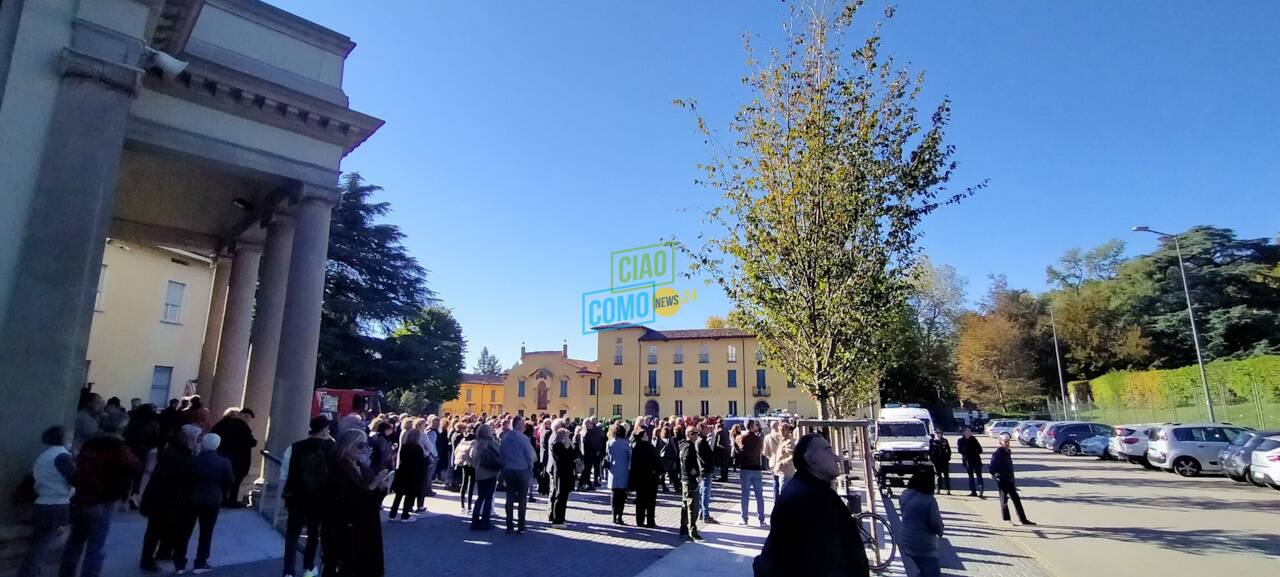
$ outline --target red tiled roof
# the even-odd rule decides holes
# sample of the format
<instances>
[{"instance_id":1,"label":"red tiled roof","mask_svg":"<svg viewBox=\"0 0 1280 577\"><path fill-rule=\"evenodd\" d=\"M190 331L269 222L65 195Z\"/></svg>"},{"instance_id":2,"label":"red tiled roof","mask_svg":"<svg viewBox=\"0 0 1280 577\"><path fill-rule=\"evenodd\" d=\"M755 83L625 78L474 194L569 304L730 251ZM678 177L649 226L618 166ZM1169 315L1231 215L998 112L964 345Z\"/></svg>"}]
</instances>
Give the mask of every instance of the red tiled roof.
<instances>
[{"instance_id":1,"label":"red tiled roof","mask_svg":"<svg viewBox=\"0 0 1280 577\"><path fill-rule=\"evenodd\" d=\"M463 373L461 376L461 383L484 384L502 384L508 374L504 372L504 373L497 375Z\"/></svg>"},{"instance_id":2,"label":"red tiled roof","mask_svg":"<svg viewBox=\"0 0 1280 577\"><path fill-rule=\"evenodd\" d=\"M700 339L755 337L753 333L737 328L725 328L721 329L686 329L660 330L649 329L637 340L642 341L658 341Z\"/></svg>"}]
</instances>

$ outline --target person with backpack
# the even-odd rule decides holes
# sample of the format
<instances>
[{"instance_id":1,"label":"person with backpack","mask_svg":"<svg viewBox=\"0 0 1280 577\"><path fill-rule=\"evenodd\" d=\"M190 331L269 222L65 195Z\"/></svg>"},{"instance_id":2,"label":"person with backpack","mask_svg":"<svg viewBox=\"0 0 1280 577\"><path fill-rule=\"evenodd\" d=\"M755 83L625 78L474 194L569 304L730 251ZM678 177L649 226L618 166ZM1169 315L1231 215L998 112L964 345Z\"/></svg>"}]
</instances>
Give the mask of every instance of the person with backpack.
<instances>
[{"instance_id":1,"label":"person with backpack","mask_svg":"<svg viewBox=\"0 0 1280 577\"><path fill-rule=\"evenodd\" d=\"M320 535L321 521L325 511L326 488L330 474L330 454L335 443L329 433L330 422L325 416L312 418L309 424L309 437L292 444L286 451L282 468L285 472L283 496L288 514L284 556L284 576L290 577L294 575L297 542L305 525L307 532L303 562L303 577L317 577L315 567Z\"/></svg>"},{"instance_id":2,"label":"person with backpack","mask_svg":"<svg viewBox=\"0 0 1280 577\"><path fill-rule=\"evenodd\" d=\"M479 493L472 508L471 530L485 531L493 529L491 520L493 507L493 498L497 483L497 478L502 469L502 465L497 442L494 436L493 428L488 424L480 424L477 428L475 438L470 449L471 459L475 467L475 478Z\"/></svg>"},{"instance_id":3,"label":"person with backpack","mask_svg":"<svg viewBox=\"0 0 1280 577\"><path fill-rule=\"evenodd\" d=\"M51 426L42 433L41 439L46 448L36 459L31 473L31 487L32 493L26 501L35 504L34 530L30 547L25 557L19 573L19 577L39 577L50 552L56 546L61 529L69 523L70 504L73 492L72 482L75 477L75 469L72 457L66 446L66 434L63 426Z\"/></svg>"},{"instance_id":4,"label":"person with backpack","mask_svg":"<svg viewBox=\"0 0 1280 577\"><path fill-rule=\"evenodd\" d=\"M474 498L476 469L471 456L471 448L476 438L469 424L460 424L459 429L461 436L455 444L454 453L454 464L457 470L457 477L460 483L458 489L461 508L464 513L470 513Z\"/></svg>"}]
</instances>

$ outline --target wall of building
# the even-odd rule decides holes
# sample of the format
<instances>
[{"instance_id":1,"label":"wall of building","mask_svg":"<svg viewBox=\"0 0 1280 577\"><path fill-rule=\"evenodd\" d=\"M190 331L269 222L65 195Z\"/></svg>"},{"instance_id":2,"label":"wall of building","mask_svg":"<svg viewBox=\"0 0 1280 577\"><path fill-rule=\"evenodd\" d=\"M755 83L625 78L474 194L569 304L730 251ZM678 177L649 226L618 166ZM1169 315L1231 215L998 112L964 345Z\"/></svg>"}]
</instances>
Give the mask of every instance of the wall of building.
<instances>
[{"instance_id":1,"label":"wall of building","mask_svg":"<svg viewBox=\"0 0 1280 577\"><path fill-rule=\"evenodd\" d=\"M281 25L298 20L297 16L276 13L274 18L262 18L262 14L276 12L268 10L255 10L251 13L237 10L233 2L206 2L192 33L192 38L212 44L296 74L334 86L341 86L345 54L339 54L308 42L295 31L287 33L276 29ZM315 24L305 23L308 28L319 29Z\"/></svg>"},{"instance_id":2,"label":"wall of building","mask_svg":"<svg viewBox=\"0 0 1280 577\"><path fill-rule=\"evenodd\" d=\"M140 244L111 240L104 254L100 298L91 328L88 352L88 382L93 383L93 390L107 398L117 395L126 404L135 397L149 403L155 367L173 367L167 399L182 396L186 382L196 378L212 288L213 269L207 261ZM163 320L169 280L185 284L177 323Z\"/></svg>"},{"instance_id":3,"label":"wall of building","mask_svg":"<svg viewBox=\"0 0 1280 577\"><path fill-rule=\"evenodd\" d=\"M491 414L501 414L504 410L503 398L505 393L503 384L464 382L460 384L458 397L443 404L441 411L453 414L471 413L476 414L486 413Z\"/></svg>"},{"instance_id":4,"label":"wall of building","mask_svg":"<svg viewBox=\"0 0 1280 577\"><path fill-rule=\"evenodd\" d=\"M598 376L582 372L582 366L586 361L569 359L562 351L544 351L523 354L520 361L510 371L504 383L504 410L509 413L528 415L545 412L555 415L563 414L574 417L585 417L599 414L598 397L590 394L590 382ZM538 404L539 386L546 386L547 401L546 408L540 408ZM562 396L560 385L562 378L567 382L566 395ZM522 396L520 383L523 379L525 383Z\"/></svg>"},{"instance_id":5,"label":"wall of building","mask_svg":"<svg viewBox=\"0 0 1280 577\"><path fill-rule=\"evenodd\" d=\"M650 341L639 341L646 331L640 327L601 331L598 335L599 361L602 377L600 403L602 414L612 415L618 407L622 416L630 417L646 413L646 406L651 401L657 402L658 415L686 414L691 415L702 414L701 402L708 402L707 413L714 415L754 415L759 403L767 404L768 410L786 410L802 416L818 416L817 403L798 385L789 385L785 374L757 361L758 344L754 337L739 337ZM757 393L757 369L765 370L765 394ZM656 394L649 394L649 371L656 371ZM707 363L699 362L699 350L704 343L708 350ZM675 387L675 374L677 370L682 372L683 387ZM684 350L682 363L674 362L678 345ZM729 370L736 371L736 386L729 387ZM707 371L708 387L700 387L702 370ZM621 343L622 358L620 363L615 362L616 346ZM736 347L736 359L730 363L728 346ZM649 363L650 346L656 349L656 362ZM615 380L621 380L621 395L615 394Z\"/></svg>"}]
</instances>

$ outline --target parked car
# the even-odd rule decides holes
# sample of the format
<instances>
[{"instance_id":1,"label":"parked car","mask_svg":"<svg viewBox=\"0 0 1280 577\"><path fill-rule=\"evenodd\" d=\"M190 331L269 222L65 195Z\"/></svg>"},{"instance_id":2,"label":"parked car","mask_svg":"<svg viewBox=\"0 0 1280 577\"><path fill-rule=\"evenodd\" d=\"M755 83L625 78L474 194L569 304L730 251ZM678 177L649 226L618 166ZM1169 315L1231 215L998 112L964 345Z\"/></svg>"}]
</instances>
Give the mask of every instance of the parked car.
<instances>
[{"instance_id":1,"label":"parked car","mask_svg":"<svg viewBox=\"0 0 1280 577\"><path fill-rule=\"evenodd\" d=\"M1028 427L1037 427L1045 422L1040 420L1025 420L1019 422L1013 428L1011 432L1011 438L1018 440L1021 445L1028 445L1023 436Z\"/></svg>"},{"instance_id":2,"label":"parked car","mask_svg":"<svg viewBox=\"0 0 1280 577\"><path fill-rule=\"evenodd\" d=\"M1223 452L1224 473L1231 479L1238 482L1248 482L1252 480L1251 474L1252 456L1256 449L1270 437L1280 435L1280 430L1271 430L1267 431L1247 431L1238 436Z\"/></svg>"},{"instance_id":3,"label":"parked car","mask_svg":"<svg viewBox=\"0 0 1280 577\"><path fill-rule=\"evenodd\" d=\"M1079 421L1057 421L1047 423L1041 428L1037 436L1037 446L1043 448L1052 449L1052 440L1054 432L1057 428L1067 424L1081 423Z\"/></svg>"},{"instance_id":4,"label":"parked car","mask_svg":"<svg viewBox=\"0 0 1280 577\"><path fill-rule=\"evenodd\" d=\"M1219 458L1219 451L1247 429L1227 423L1199 423L1191 424L1175 423L1152 428L1149 432L1147 456L1152 464L1163 469L1172 471L1184 477L1196 476L1202 473L1222 471L1223 465Z\"/></svg>"},{"instance_id":5,"label":"parked car","mask_svg":"<svg viewBox=\"0 0 1280 577\"><path fill-rule=\"evenodd\" d=\"M1079 443L1080 449L1080 454L1098 457L1105 460L1116 458L1111 454L1110 441L1112 437L1108 435L1097 435L1084 440Z\"/></svg>"},{"instance_id":6,"label":"parked car","mask_svg":"<svg viewBox=\"0 0 1280 577\"><path fill-rule=\"evenodd\" d=\"M1258 445L1254 449L1251 456L1250 479L1255 485L1261 486L1265 485L1280 491L1280 435L1273 435L1266 438Z\"/></svg>"},{"instance_id":7,"label":"parked car","mask_svg":"<svg viewBox=\"0 0 1280 577\"><path fill-rule=\"evenodd\" d=\"M1031 421L1020 425L1020 429L1018 435L1018 440L1020 444L1033 447L1037 446L1037 437L1040 431L1047 423L1046 421Z\"/></svg>"},{"instance_id":8,"label":"parked car","mask_svg":"<svg viewBox=\"0 0 1280 577\"><path fill-rule=\"evenodd\" d=\"M1013 436L1012 429L1018 425L1019 421L1013 420L996 420L989 423L987 427L987 434L994 439L1003 436Z\"/></svg>"},{"instance_id":9,"label":"parked car","mask_svg":"<svg viewBox=\"0 0 1280 577\"><path fill-rule=\"evenodd\" d=\"M1151 429L1162 425L1160 424L1135 424L1131 425L1118 425L1114 427L1114 436L1111 437L1112 453L1119 459L1148 468L1157 468L1150 464L1146 455L1149 441L1148 434Z\"/></svg>"},{"instance_id":10,"label":"parked car","mask_svg":"<svg viewBox=\"0 0 1280 577\"><path fill-rule=\"evenodd\" d=\"M1113 431L1111 426L1097 423L1064 423L1054 428L1049 434L1049 444L1046 446L1054 452L1059 452L1067 456L1076 456L1081 454L1081 443L1086 440L1098 436L1110 437Z\"/></svg>"}]
</instances>

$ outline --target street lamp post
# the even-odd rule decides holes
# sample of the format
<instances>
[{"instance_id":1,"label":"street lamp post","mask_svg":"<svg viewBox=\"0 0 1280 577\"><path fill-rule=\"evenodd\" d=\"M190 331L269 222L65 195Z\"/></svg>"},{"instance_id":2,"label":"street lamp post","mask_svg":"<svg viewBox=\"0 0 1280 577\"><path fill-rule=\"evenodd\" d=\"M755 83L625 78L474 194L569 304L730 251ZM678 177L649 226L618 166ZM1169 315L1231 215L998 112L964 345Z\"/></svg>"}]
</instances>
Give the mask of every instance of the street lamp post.
<instances>
[{"instance_id":1,"label":"street lamp post","mask_svg":"<svg viewBox=\"0 0 1280 577\"><path fill-rule=\"evenodd\" d=\"M1057 368L1064 414L1063 416L1064 420L1068 418L1067 399L1063 374L1060 359L1058 340L1056 332L1056 322L1053 305L1050 303L1051 324L1055 354L1055 361Z\"/></svg>"},{"instance_id":2,"label":"street lamp post","mask_svg":"<svg viewBox=\"0 0 1280 577\"><path fill-rule=\"evenodd\" d=\"M1183 261L1177 236L1157 231L1145 226L1137 226L1132 229L1137 232L1148 232L1163 237L1172 239L1175 245L1175 250L1177 255L1180 274L1186 299L1194 347L1203 388L1206 399L1209 421L1216 422L1209 386L1200 348L1194 313Z\"/></svg>"}]
</instances>

